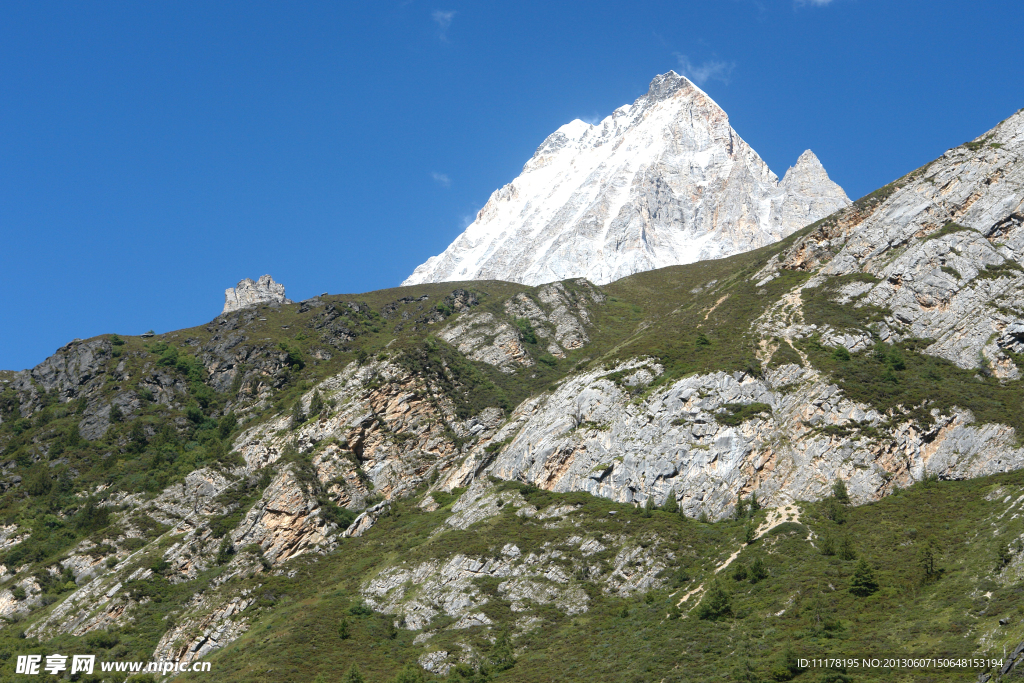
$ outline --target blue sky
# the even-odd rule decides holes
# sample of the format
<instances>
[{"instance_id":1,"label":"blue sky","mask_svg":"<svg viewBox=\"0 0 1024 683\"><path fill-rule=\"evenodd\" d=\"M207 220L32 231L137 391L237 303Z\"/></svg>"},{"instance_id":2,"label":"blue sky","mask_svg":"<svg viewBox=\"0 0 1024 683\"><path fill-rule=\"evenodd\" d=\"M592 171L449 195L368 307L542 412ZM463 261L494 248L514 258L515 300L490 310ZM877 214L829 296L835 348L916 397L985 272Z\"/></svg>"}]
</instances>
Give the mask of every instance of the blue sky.
<instances>
[{"instance_id":1,"label":"blue sky","mask_svg":"<svg viewBox=\"0 0 1024 683\"><path fill-rule=\"evenodd\" d=\"M1024 3L1016 1L866 0L740 0L649 2L424 2L49 2L0 2L0 369L30 368L76 336L168 330L205 323L221 311L224 287L270 272L296 301L322 292L360 292L396 285L426 258L444 249L497 187L511 181L546 135L573 118L598 119L644 93L652 76L673 69L694 78L729 114L733 127L780 175L809 147L854 199L993 127L1024 104L1024 51L1019 49Z\"/></svg>"}]
</instances>

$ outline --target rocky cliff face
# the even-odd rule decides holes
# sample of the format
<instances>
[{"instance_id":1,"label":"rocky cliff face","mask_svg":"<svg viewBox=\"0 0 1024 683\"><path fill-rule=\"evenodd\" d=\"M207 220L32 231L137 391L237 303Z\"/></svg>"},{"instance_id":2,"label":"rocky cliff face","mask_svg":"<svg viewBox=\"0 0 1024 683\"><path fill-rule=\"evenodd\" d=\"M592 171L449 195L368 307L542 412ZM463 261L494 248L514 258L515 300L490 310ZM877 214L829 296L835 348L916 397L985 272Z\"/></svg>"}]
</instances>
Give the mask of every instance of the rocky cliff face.
<instances>
[{"instance_id":1,"label":"rocky cliff face","mask_svg":"<svg viewBox=\"0 0 1024 683\"><path fill-rule=\"evenodd\" d=\"M842 189L830 180L814 154L807 150L781 181L731 127L724 111L688 79L671 72L654 78L647 94L593 126L576 120L560 128L543 142L517 179L495 192L470 226L446 251L422 264L403 284L455 280L498 279L535 285L579 276L601 285L638 272L733 254L769 244L850 203Z\"/></svg>"},{"instance_id":2,"label":"rocky cliff face","mask_svg":"<svg viewBox=\"0 0 1024 683\"><path fill-rule=\"evenodd\" d=\"M246 278L240 281L235 288L229 288L225 290L225 303L222 313L229 313L241 309L255 306L266 303L292 303L285 295L284 285L274 281L270 274L262 276L256 281Z\"/></svg>"}]
</instances>

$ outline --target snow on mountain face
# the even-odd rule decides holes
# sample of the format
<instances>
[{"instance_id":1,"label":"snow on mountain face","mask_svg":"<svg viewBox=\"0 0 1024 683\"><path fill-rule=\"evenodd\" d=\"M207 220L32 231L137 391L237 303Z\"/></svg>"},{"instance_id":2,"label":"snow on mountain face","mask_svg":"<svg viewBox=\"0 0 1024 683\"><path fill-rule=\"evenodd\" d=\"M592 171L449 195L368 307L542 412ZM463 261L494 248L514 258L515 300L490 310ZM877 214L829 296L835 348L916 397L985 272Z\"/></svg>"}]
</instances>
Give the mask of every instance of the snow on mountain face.
<instances>
[{"instance_id":1,"label":"snow on mountain face","mask_svg":"<svg viewBox=\"0 0 1024 683\"><path fill-rule=\"evenodd\" d=\"M513 281L533 285L579 276L602 285L640 271L722 257L766 245L851 203L840 186L833 183L811 150L805 151L781 181L731 127L726 114L706 93L672 71L654 78L646 95L616 110L596 126L575 119L549 136L526 164L518 178L493 193L472 224L444 252L421 265L401 284L480 279Z\"/></svg>"}]
</instances>

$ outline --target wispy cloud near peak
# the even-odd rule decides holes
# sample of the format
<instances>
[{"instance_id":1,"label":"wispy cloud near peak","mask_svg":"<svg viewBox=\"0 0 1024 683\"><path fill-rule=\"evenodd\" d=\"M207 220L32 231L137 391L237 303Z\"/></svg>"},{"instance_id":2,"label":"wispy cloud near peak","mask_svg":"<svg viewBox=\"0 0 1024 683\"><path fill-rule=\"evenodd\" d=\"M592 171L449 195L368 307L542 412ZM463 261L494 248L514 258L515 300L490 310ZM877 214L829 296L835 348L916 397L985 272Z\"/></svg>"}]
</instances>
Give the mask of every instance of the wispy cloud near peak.
<instances>
[{"instance_id":1,"label":"wispy cloud near peak","mask_svg":"<svg viewBox=\"0 0 1024 683\"><path fill-rule=\"evenodd\" d=\"M456 12L454 11L438 10L434 10L431 15L434 22L437 23L440 29L440 40L447 40L447 31L451 25Z\"/></svg>"},{"instance_id":2,"label":"wispy cloud near peak","mask_svg":"<svg viewBox=\"0 0 1024 683\"><path fill-rule=\"evenodd\" d=\"M441 186L447 188L451 186L451 179L445 174L434 171L431 172L431 176L435 182L436 182Z\"/></svg>"},{"instance_id":3,"label":"wispy cloud near peak","mask_svg":"<svg viewBox=\"0 0 1024 683\"><path fill-rule=\"evenodd\" d=\"M707 60L698 64L693 63L686 55L675 53L681 74L685 76L699 86L703 86L707 81L716 80L728 84L730 75L735 67L735 63L715 60Z\"/></svg>"}]
</instances>

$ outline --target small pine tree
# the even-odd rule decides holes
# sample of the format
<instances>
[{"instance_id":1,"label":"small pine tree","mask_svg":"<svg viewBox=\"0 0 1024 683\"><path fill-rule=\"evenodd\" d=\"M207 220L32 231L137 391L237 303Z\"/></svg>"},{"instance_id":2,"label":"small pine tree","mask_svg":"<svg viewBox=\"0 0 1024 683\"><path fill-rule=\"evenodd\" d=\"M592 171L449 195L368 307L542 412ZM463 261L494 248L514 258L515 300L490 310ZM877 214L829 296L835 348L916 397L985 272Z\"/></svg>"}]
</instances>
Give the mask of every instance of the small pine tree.
<instances>
[{"instance_id":1,"label":"small pine tree","mask_svg":"<svg viewBox=\"0 0 1024 683\"><path fill-rule=\"evenodd\" d=\"M357 664L353 663L350 667L342 680L342 683L366 683Z\"/></svg>"},{"instance_id":2,"label":"small pine tree","mask_svg":"<svg viewBox=\"0 0 1024 683\"><path fill-rule=\"evenodd\" d=\"M512 668L515 663L514 653L510 637L507 632L502 631L497 637L489 653L489 660L493 671L504 671Z\"/></svg>"},{"instance_id":3,"label":"small pine tree","mask_svg":"<svg viewBox=\"0 0 1024 683\"><path fill-rule=\"evenodd\" d=\"M311 418L319 416L324 410L325 404L321 395L318 390L315 389L310 401L309 415Z\"/></svg>"},{"instance_id":4,"label":"small pine tree","mask_svg":"<svg viewBox=\"0 0 1024 683\"><path fill-rule=\"evenodd\" d=\"M755 584L762 580L766 579L769 575L768 569L764 564L763 559L757 556L751 564L749 572L749 577L750 583Z\"/></svg>"},{"instance_id":5,"label":"small pine tree","mask_svg":"<svg viewBox=\"0 0 1024 683\"><path fill-rule=\"evenodd\" d=\"M837 554L840 559L847 561L856 559L856 552L853 546L853 544L849 536L843 536L840 540L838 546L838 552Z\"/></svg>"},{"instance_id":6,"label":"small pine tree","mask_svg":"<svg viewBox=\"0 0 1024 683\"><path fill-rule=\"evenodd\" d=\"M755 529L753 525L748 523L746 527L745 532L744 538L745 544L749 545L753 543L757 538Z\"/></svg>"},{"instance_id":7,"label":"small pine tree","mask_svg":"<svg viewBox=\"0 0 1024 683\"><path fill-rule=\"evenodd\" d=\"M832 494L836 501L843 504L848 504L850 500L846 486L842 479L836 479L832 487Z\"/></svg>"},{"instance_id":8,"label":"small pine tree","mask_svg":"<svg viewBox=\"0 0 1024 683\"><path fill-rule=\"evenodd\" d=\"M822 555L829 556L835 555L836 551L836 543L831 533L827 530L825 530L820 537L820 551Z\"/></svg>"},{"instance_id":9,"label":"small pine tree","mask_svg":"<svg viewBox=\"0 0 1024 683\"><path fill-rule=\"evenodd\" d=\"M706 524L710 522L710 520L707 514L707 512L702 510L697 520L701 523L705 523Z\"/></svg>"},{"instance_id":10,"label":"small pine tree","mask_svg":"<svg viewBox=\"0 0 1024 683\"><path fill-rule=\"evenodd\" d=\"M301 399L296 401L292 412L291 421L291 428L295 429L302 425L306 420L306 416L303 410Z\"/></svg>"},{"instance_id":11,"label":"small pine tree","mask_svg":"<svg viewBox=\"0 0 1024 683\"><path fill-rule=\"evenodd\" d=\"M651 517L652 513L655 508L654 498L653 495L648 496L644 505L644 517Z\"/></svg>"},{"instance_id":12,"label":"small pine tree","mask_svg":"<svg viewBox=\"0 0 1024 683\"><path fill-rule=\"evenodd\" d=\"M409 663L404 666L399 672L393 680L394 683L426 683L423 669L416 665Z\"/></svg>"},{"instance_id":13,"label":"small pine tree","mask_svg":"<svg viewBox=\"0 0 1024 683\"><path fill-rule=\"evenodd\" d=\"M751 516L762 508L759 502L757 497L756 492L752 492L749 501L749 507Z\"/></svg>"},{"instance_id":14,"label":"small pine tree","mask_svg":"<svg viewBox=\"0 0 1024 683\"><path fill-rule=\"evenodd\" d=\"M846 518L846 509L834 497L830 497L825 500L823 512L825 517L831 520L837 524L841 524L845 522Z\"/></svg>"},{"instance_id":15,"label":"small pine tree","mask_svg":"<svg viewBox=\"0 0 1024 683\"><path fill-rule=\"evenodd\" d=\"M938 573L935 556L936 555L933 543L930 540L921 547L918 556L918 563L921 568L923 574L923 578L926 582L936 577Z\"/></svg>"},{"instance_id":16,"label":"small pine tree","mask_svg":"<svg viewBox=\"0 0 1024 683\"><path fill-rule=\"evenodd\" d=\"M673 514L677 512L679 509L678 503L674 489L670 489L662 508L665 512Z\"/></svg>"},{"instance_id":17,"label":"small pine tree","mask_svg":"<svg viewBox=\"0 0 1024 683\"><path fill-rule=\"evenodd\" d=\"M874 572L868 563L862 558L858 562L851 580L850 588L850 592L855 595L861 597L866 597L872 594L878 590L878 584L874 576Z\"/></svg>"},{"instance_id":18,"label":"small pine tree","mask_svg":"<svg viewBox=\"0 0 1024 683\"><path fill-rule=\"evenodd\" d=\"M1008 544L1004 544L999 547L997 555L997 560L995 569L996 573L1000 573L1005 566L1009 565L1012 560L1012 554Z\"/></svg>"},{"instance_id":19,"label":"small pine tree","mask_svg":"<svg viewBox=\"0 0 1024 683\"><path fill-rule=\"evenodd\" d=\"M351 635L347 619L343 618L339 624L338 633L340 639L345 640L349 639Z\"/></svg>"},{"instance_id":20,"label":"small pine tree","mask_svg":"<svg viewBox=\"0 0 1024 683\"><path fill-rule=\"evenodd\" d=\"M703 620L715 620L732 616L731 596L722 588L716 578L704 596L697 608L697 616Z\"/></svg>"},{"instance_id":21,"label":"small pine tree","mask_svg":"<svg viewBox=\"0 0 1024 683\"><path fill-rule=\"evenodd\" d=\"M745 518L747 514L747 502L742 497L738 497L736 505L734 509L734 516L736 520L741 520Z\"/></svg>"},{"instance_id":22,"label":"small pine tree","mask_svg":"<svg viewBox=\"0 0 1024 683\"><path fill-rule=\"evenodd\" d=\"M748 574L747 569L745 564L741 563L736 563L732 573L732 578L736 581L743 581L747 579Z\"/></svg>"},{"instance_id":23,"label":"small pine tree","mask_svg":"<svg viewBox=\"0 0 1024 683\"><path fill-rule=\"evenodd\" d=\"M628 618L629 616L629 610L627 605L623 605L623 606L619 614L620 618Z\"/></svg>"}]
</instances>

